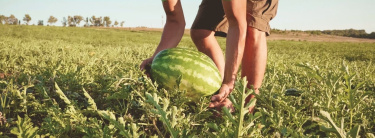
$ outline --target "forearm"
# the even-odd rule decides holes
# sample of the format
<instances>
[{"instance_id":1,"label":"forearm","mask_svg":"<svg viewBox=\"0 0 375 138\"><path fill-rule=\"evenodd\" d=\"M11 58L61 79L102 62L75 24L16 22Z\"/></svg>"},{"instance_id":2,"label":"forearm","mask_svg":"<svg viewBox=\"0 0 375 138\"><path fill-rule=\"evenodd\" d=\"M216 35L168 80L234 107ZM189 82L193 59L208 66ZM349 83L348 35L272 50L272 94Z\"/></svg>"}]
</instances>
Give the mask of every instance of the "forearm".
<instances>
[{"instance_id":1,"label":"forearm","mask_svg":"<svg viewBox=\"0 0 375 138\"><path fill-rule=\"evenodd\" d=\"M228 36L232 36L227 38L226 55L226 60L224 73L224 77L223 84L225 84L229 86L230 87L234 87L234 83L237 75L237 73L243 57L245 43L246 29L241 28L240 26L235 26L237 27L233 27L228 30Z\"/></svg>"},{"instance_id":2,"label":"forearm","mask_svg":"<svg viewBox=\"0 0 375 138\"><path fill-rule=\"evenodd\" d=\"M167 0L162 2L163 6L166 16L166 23L164 27L160 42L153 55L153 57L158 53L163 50L166 49L176 47L181 40L182 37L184 33L185 27L185 21L183 12L180 0Z\"/></svg>"},{"instance_id":3,"label":"forearm","mask_svg":"<svg viewBox=\"0 0 375 138\"><path fill-rule=\"evenodd\" d=\"M168 21L167 19L167 21L163 30L163 31L160 42L154 53L153 57L159 52L165 49L176 47L181 40L184 33L185 26L185 22L183 20L182 22L176 21Z\"/></svg>"},{"instance_id":4,"label":"forearm","mask_svg":"<svg viewBox=\"0 0 375 138\"><path fill-rule=\"evenodd\" d=\"M236 78L238 69L242 59L245 45L246 31L247 26L246 17L246 1L244 0L237 0L235 1L222 1L223 3L223 7L227 17L229 25L226 43L226 60L225 65L223 85L228 85L230 89L234 87L234 83Z\"/></svg>"}]
</instances>

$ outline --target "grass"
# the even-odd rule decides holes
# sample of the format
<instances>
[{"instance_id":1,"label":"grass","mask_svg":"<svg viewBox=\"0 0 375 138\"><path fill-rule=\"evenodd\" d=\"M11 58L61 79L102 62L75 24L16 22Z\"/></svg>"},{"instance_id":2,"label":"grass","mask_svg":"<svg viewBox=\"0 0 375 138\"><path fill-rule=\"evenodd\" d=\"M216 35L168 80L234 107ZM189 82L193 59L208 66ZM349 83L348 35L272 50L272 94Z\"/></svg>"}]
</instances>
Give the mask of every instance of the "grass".
<instances>
[{"instance_id":1,"label":"grass","mask_svg":"<svg viewBox=\"0 0 375 138\"><path fill-rule=\"evenodd\" d=\"M0 25L0 87L1 91L0 102L0 134L5 137L25 136L60 137L182 137L196 136L203 137L226 137L230 136L277 137L374 137L375 131L375 100L375 64L375 43L287 41L283 40L268 41L268 60L266 73L261 92L257 97L256 114L244 114L241 104L233 114L224 113L222 118L213 118L212 113L207 108L210 97L202 97L199 102L194 103L185 98L181 90L167 91L160 89L140 71L138 67L142 60L151 56L159 41L161 33L157 31L137 31L100 28L75 28L28 26L12 26ZM239 79L236 83L236 88L231 97L239 104L245 95L252 91L244 89L245 83ZM196 49L189 36L185 34L179 46ZM218 38L219 43L225 51L225 38Z\"/></svg>"}]
</instances>

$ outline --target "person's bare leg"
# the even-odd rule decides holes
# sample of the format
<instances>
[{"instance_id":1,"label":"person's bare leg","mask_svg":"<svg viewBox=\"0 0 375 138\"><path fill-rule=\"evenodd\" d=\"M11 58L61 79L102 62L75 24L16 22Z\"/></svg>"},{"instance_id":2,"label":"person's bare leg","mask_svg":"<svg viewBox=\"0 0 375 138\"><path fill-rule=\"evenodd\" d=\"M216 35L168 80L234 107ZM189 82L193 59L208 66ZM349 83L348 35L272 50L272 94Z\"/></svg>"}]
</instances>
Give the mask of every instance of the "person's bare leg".
<instances>
[{"instance_id":1,"label":"person's bare leg","mask_svg":"<svg viewBox=\"0 0 375 138\"><path fill-rule=\"evenodd\" d=\"M260 31L257 29L252 27L248 27L247 29L247 33L245 47L242 63L242 71L241 76L243 77L247 76L248 86L246 86L250 89L254 89L256 94L259 94L259 90L258 90L261 86L264 76L266 67L267 57L267 47L266 36L265 32ZM250 95L250 96L246 98L246 103L250 101L250 99L254 97L254 95ZM254 108L255 107L250 107L248 112L253 112Z\"/></svg>"},{"instance_id":2,"label":"person's bare leg","mask_svg":"<svg viewBox=\"0 0 375 138\"><path fill-rule=\"evenodd\" d=\"M191 32L191 37L196 46L199 51L204 53L210 57L214 62L218 68L219 71L222 78L224 77L224 67L225 63L223 53L214 35L215 32L210 30L200 29L191 29L190 34Z\"/></svg>"}]
</instances>

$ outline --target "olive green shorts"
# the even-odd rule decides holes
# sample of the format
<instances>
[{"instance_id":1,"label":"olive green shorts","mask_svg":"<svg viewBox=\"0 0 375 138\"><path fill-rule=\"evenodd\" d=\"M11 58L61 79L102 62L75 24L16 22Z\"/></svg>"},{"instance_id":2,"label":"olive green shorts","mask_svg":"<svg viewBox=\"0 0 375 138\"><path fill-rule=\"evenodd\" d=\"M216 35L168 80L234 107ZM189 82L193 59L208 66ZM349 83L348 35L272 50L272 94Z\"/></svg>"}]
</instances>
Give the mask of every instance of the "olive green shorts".
<instances>
[{"instance_id":1,"label":"olive green shorts","mask_svg":"<svg viewBox=\"0 0 375 138\"><path fill-rule=\"evenodd\" d=\"M228 24L222 4L221 0L203 0L199 8L198 12L191 28L192 29L205 29L215 31L215 35L222 36L226 36L228 29ZM269 22L276 16L278 4L278 0L247 0L247 17L248 26L250 26L264 32L268 35L270 34L270 27Z\"/></svg>"}]
</instances>

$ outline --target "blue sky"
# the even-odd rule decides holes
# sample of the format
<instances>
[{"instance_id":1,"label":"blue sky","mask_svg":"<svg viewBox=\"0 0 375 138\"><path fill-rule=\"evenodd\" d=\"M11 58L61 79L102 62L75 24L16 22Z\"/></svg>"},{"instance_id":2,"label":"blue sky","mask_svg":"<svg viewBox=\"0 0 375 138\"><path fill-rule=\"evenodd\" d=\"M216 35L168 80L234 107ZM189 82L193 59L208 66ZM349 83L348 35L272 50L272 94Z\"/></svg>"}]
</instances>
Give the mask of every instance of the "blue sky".
<instances>
[{"instance_id":1,"label":"blue sky","mask_svg":"<svg viewBox=\"0 0 375 138\"><path fill-rule=\"evenodd\" d=\"M80 15L84 17L99 16L109 16L112 21L125 21L124 26L128 27L147 26L145 27L162 28L162 18L166 19L162 7L161 0L85 0L0 0L0 15L10 16L10 14L14 14L17 18L22 20L25 14L30 14L32 19L31 24L36 24L38 20L42 20L46 23L50 15L57 17L58 21L55 25L61 25L62 18L67 16ZM270 23L272 28L292 30L290 29L301 30L315 30L352 29L365 29L367 33L375 32L375 11L373 7L375 4L375 0L288 0L280 0L277 16ZM190 28L201 0L181 0L184 10L185 17L187 25L186 28Z\"/></svg>"}]
</instances>

